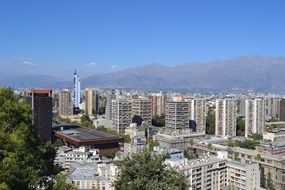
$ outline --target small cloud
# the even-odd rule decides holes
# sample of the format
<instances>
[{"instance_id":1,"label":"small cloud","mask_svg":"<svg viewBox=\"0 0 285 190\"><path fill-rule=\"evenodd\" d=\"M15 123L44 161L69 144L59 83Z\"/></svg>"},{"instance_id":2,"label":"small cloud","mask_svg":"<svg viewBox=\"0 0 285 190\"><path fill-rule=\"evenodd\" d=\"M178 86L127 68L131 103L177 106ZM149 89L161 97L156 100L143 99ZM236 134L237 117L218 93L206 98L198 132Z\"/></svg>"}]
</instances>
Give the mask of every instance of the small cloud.
<instances>
[{"instance_id":1,"label":"small cloud","mask_svg":"<svg viewBox=\"0 0 285 190\"><path fill-rule=\"evenodd\" d=\"M110 68L114 69L118 68L118 65L116 64L114 64L110 66L112 67Z\"/></svg>"},{"instance_id":2,"label":"small cloud","mask_svg":"<svg viewBox=\"0 0 285 190\"><path fill-rule=\"evenodd\" d=\"M36 64L35 64L30 61L25 60L21 63L24 65L31 66L36 66Z\"/></svg>"},{"instance_id":3,"label":"small cloud","mask_svg":"<svg viewBox=\"0 0 285 190\"><path fill-rule=\"evenodd\" d=\"M95 62L91 62L86 65L88 66L92 66L93 67L97 65L97 63Z\"/></svg>"}]
</instances>

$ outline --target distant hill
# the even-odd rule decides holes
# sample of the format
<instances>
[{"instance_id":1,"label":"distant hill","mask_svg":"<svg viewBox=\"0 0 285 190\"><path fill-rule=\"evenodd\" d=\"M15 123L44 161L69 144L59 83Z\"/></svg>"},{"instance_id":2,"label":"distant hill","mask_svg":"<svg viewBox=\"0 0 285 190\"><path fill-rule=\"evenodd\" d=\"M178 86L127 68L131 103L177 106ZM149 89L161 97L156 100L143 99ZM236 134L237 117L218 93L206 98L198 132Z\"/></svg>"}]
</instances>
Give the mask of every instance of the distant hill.
<instances>
[{"instance_id":1,"label":"distant hill","mask_svg":"<svg viewBox=\"0 0 285 190\"><path fill-rule=\"evenodd\" d=\"M151 64L143 66L130 68L113 73L97 74L81 79L82 87L86 87L97 86L107 88L129 88L143 90L167 90L171 89L176 90L182 89L209 90L229 90L238 88L239 89L251 89L260 91L285 92L285 57L244 56L246 57L241 57L224 60L220 60L202 63L191 63L179 65L172 67L166 66L159 64ZM67 87L72 85L72 82L61 81L48 76L31 75L29 76L17 76L2 78L6 76L0 76L0 85L31 87L44 87L48 86L55 87Z\"/></svg>"},{"instance_id":2,"label":"distant hill","mask_svg":"<svg viewBox=\"0 0 285 190\"><path fill-rule=\"evenodd\" d=\"M217 90L221 89L226 90L230 90L234 88L251 89L262 91L285 91L285 57L246 56L225 60L221 60L204 63L192 63L180 65L173 67L164 66L159 64L152 64L139 67L131 68L114 73L94 75L83 79L82 83L86 86L94 86L115 87L141 89L202 89Z\"/></svg>"}]
</instances>

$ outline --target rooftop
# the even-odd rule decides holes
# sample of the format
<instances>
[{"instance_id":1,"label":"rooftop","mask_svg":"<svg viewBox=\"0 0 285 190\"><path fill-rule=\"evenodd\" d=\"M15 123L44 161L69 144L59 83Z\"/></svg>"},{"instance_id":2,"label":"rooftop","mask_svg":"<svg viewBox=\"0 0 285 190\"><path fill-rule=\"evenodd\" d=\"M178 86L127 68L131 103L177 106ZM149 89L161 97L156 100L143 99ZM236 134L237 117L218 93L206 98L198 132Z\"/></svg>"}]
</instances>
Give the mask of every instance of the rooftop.
<instances>
[{"instance_id":1,"label":"rooftop","mask_svg":"<svg viewBox=\"0 0 285 190\"><path fill-rule=\"evenodd\" d=\"M68 142L72 144L80 146L81 145L89 145L102 144L115 143L122 142L124 138L119 137L93 129L90 128L80 127L76 125L59 125L55 127L53 127L53 131L54 131L56 137L64 139Z\"/></svg>"}]
</instances>

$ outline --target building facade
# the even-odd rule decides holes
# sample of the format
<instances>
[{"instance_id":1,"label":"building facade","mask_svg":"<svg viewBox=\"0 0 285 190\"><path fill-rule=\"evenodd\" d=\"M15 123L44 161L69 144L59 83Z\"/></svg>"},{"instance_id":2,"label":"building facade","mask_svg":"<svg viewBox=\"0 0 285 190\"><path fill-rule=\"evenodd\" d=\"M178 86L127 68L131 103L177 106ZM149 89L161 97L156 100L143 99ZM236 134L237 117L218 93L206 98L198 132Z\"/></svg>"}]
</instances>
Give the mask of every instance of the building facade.
<instances>
[{"instance_id":1,"label":"building facade","mask_svg":"<svg viewBox=\"0 0 285 190\"><path fill-rule=\"evenodd\" d=\"M125 128L126 128L130 125L132 118L132 106L130 101L126 99L115 99L117 100L112 100L112 116L113 126L116 131L121 133L124 132Z\"/></svg>"},{"instance_id":2,"label":"building facade","mask_svg":"<svg viewBox=\"0 0 285 190\"><path fill-rule=\"evenodd\" d=\"M73 82L74 86L73 95L73 112L74 114L78 114L80 111L80 88L81 90L80 84L80 80L79 76L76 71L76 69L74 73L74 78Z\"/></svg>"},{"instance_id":3,"label":"building facade","mask_svg":"<svg viewBox=\"0 0 285 190\"><path fill-rule=\"evenodd\" d=\"M132 104L132 108L131 113L132 111L132 117L136 116L134 115L140 116L143 120L144 123L148 126L152 125L151 124L151 118L152 120L151 113L151 103L148 99L144 98L139 98L135 99L132 99L131 104Z\"/></svg>"},{"instance_id":4,"label":"building facade","mask_svg":"<svg viewBox=\"0 0 285 190\"><path fill-rule=\"evenodd\" d=\"M196 131L194 131L198 133L202 133L206 134L206 103L205 99L200 98L196 98L189 101L190 105L190 107L189 105L190 111L189 120L194 121L195 121L196 125Z\"/></svg>"},{"instance_id":5,"label":"building facade","mask_svg":"<svg viewBox=\"0 0 285 190\"><path fill-rule=\"evenodd\" d=\"M72 96L71 92L67 90L64 90L59 93L59 115L62 116L69 116L73 114L73 107Z\"/></svg>"},{"instance_id":6,"label":"building facade","mask_svg":"<svg viewBox=\"0 0 285 190\"><path fill-rule=\"evenodd\" d=\"M257 98L253 99L247 99L245 103L246 106L244 107L246 108L245 113L245 137L247 137L252 134L256 133L257 134L263 134L264 129L265 125L265 109L264 100L261 98Z\"/></svg>"},{"instance_id":7,"label":"building facade","mask_svg":"<svg viewBox=\"0 0 285 190\"><path fill-rule=\"evenodd\" d=\"M32 89L27 91L28 98L28 102L30 105L32 110L33 118L33 124L38 132L40 137L44 140L48 141L51 140L52 117L52 91L50 90L36 89Z\"/></svg>"},{"instance_id":8,"label":"building facade","mask_svg":"<svg viewBox=\"0 0 285 190\"><path fill-rule=\"evenodd\" d=\"M99 112L99 91L95 89L90 88L86 88L85 91L85 111L86 115L90 116L93 115L100 113Z\"/></svg>"},{"instance_id":9,"label":"building facade","mask_svg":"<svg viewBox=\"0 0 285 190\"><path fill-rule=\"evenodd\" d=\"M157 116L161 116L165 114L166 105L167 97L165 94L161 93L155 93L157 94L153 94L149 96L148 97L148 98L151 104L151 116L153 117Z\"/></svg>"},{"instance_id":10,"label":"building facade","mask_svg":"<svg viewBox=\"0 0 285 190\"><path fill-rule=\"evenodd\" d=\"M176 129L180 129L185 128L189 126L189 102L181 101L170 101L166 103L165 125L167 127L168 127Z\"/></svg>"},{"instance_id":11,"label":"building facade","mask_svg":"<svg viewBox=\"0 0 285 190\"><path fill-rule=\"evenodd\" d=\"M233 99L217 99L216 102L216 113L215 118L216 116L215 125L215 132L216 136L228 137L232 137L236 136L236 101Z\"/></svg>"}]
</instances>

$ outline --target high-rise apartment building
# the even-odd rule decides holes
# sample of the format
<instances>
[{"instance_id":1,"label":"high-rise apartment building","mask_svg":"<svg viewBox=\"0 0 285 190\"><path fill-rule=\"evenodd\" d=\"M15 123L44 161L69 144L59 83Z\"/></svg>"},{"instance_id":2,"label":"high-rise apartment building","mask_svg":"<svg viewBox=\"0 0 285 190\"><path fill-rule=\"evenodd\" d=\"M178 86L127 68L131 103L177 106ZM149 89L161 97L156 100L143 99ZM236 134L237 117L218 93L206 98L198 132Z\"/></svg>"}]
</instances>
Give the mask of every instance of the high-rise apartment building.
<instances>
[{"instance_id":1,"label":"high-rise apartment building","mask_svg":"<svg viewBox=\"0 0 285 190\"><path fill-rule=\"evenodd\" d=\"M109 120L113 119L112 118L112 100L116 99L116 97L115 90L110 90L112 91L108 91L106 97L107 95L106 100L105 114L105 118Z\"/></svg>"},{"instance_id":2,"label":"high-rise apartment building","mask_svg":"<svg viewBox=\"0 0 285 190\"><path fill-rule=\"evenodd\" d=\"M189 102L181 101L170 101L166 103L165 125L167 127L173 128L176 129L181 129L189 126Z\"/></svg>"},{"instance_id":3,"label":"high-rise apartment building","mask_svg":"<svg viewBox=\"0 0 285 190\"><path fill-rule=\"evenodd\" d=\"M189 119L190 121L194 121L196 124L196 131L194 132L201 133L206 133L206 103L205 99L199 98L194 98L196 99L189 100L190 108L189 106L190 111L189 114Z\"/></svg>"},{"instance_id":4,"label":"high-rise apartment building","mask_svg":"<svg viewBox=\"0 0 285 190\"><path fill-rule=\"evenodd\" d=\"M74 114L78 114L80 111L80 81L79 76L76 71L75 69L74 76L74 84L73 99L73 112Z\"/></svg>"},{"instance_id":5,"label":"high-rise apartment building","mask_svg":"<svg viewBox=\"0 0 285 190\"><path fill-rule=\"evenodd\" d=\"M252 99L247 99L245 103L245 137L247 137L252 134L256 133L259 134L263 134L264 129L265 125L265 109L264 100L261 98L256 98Z\"/></svg>"},{"instance_id":6,"label":"high-rise apartment building","mask_svg":"<svg viewBox=\"0 0 285 190\"><path fill-rule=\"evenodd\" d=\"M161 93L155 93L157 94L153 94L149 96L148 97L151 103L151 113L152 117L164 115L162 114L165 114L166 105L167 97L165 94Z\"/></svg>"},{"instance_id":7,"label":"high-rise apartment building","mask_svg":"<svg viewBox=\"0 0 285 190\"><path fill-rule=\"evenodd\" d=\"M285 121L285 100L283 97L280 101L280 121Z\"/></svg>"},{"instance_id":8,"label":"high-rise apartment building","mask_svg":"<svg viewBox=\"0 0 285 190\"><path fill-rule=\"evenodd\" d=\"M135 99L132 99L131 104L132 102L132 117L136 115L141 117L144 123L148 126L152 125L151 124L151 118L152 120L151 113L151 102L146 98L139 98Z\"/></svg>"},{"instance_id":9,"label":"high-rise apartment building","mask_svg":"<svg viewBox=\"0 0 285 190\"><path fill-rule=\"evenodd\" d=\"M270 96L265 98L265 109L266 119L280 119L280 98L272 96L270 98ZM285 121L285 116L284 119Z\"/></svg>"},{"instance_id":10,"label":"high-rise apartment building","mask_svg":"<svg viewBox=\"0 0 285 190\"><path fill-rule=\"evenodd\" d=\"M125 99L114 99L116 100L112 100L112 116L113 126L115 130L121 133L124 132L125 128L129 126L131 122L132 116L131 112L132 110L131 102L129 100Z\"/></svg>"},{"instance_id":11,"label":"high-rise apartment building","mask_svg":"<svg viewBox=\"0 0 285 190\"><path fill-rule=\"evenodd\" d=\"M216 111L215 118L216 116L215 123L215 132L216 136L228 137L232 137L236 136L236 101L233 99L228 98L224 99L217 99L216 102Z\"/></svg>"},{"instance_id":12,"label":"high-rise apartment building","mask_svg":"<svg viewBox=\"0 0 285 190\"><path fill-rule=\"evenodd\" d=\"M60 92L59 93L59 115L62 116L69 116L73 114L73 110L72 95L70 91L68 90L64 90Z\"/></svg>"},{"instance_id":13,"label":"high-rise apartment building","mask_svg":"<svg viewBox=\"0 0 285 190\"><path fill-rule=\"evenodd\" d=\"M94 115L99 113L99 91L95 89L90 88L86 88L85 91L85 111L86 115L90 115L88 116Z\"/></svg>"},{"instance_id":14,"label":"high-rise apartment building","mask_svg":"<svg viewBox=\"0 0 285 190\"><path fill-rule=\"evenodd\" d=\"M40 137L44 140L48 141L51 140L52 117L52 92L51 90L37 89L31 89L26 92L28 96L27 100L31 107L33 116L33 124L38 132Z\"/></svg>"}]
</instances>

